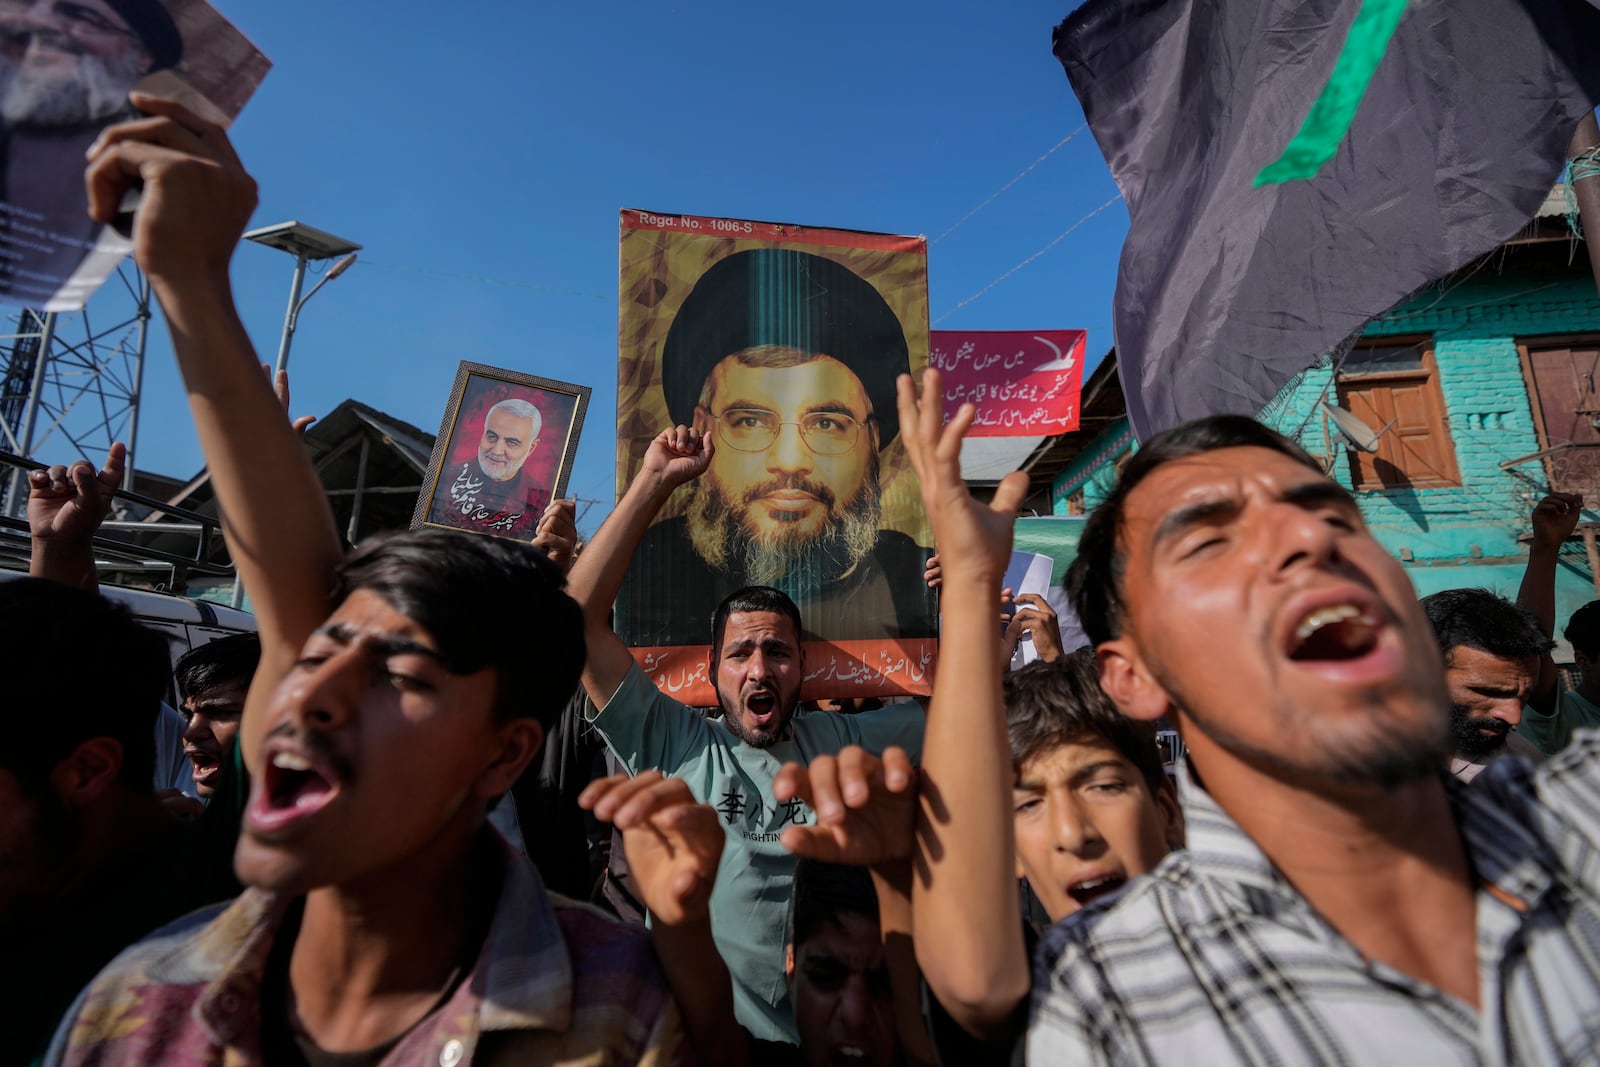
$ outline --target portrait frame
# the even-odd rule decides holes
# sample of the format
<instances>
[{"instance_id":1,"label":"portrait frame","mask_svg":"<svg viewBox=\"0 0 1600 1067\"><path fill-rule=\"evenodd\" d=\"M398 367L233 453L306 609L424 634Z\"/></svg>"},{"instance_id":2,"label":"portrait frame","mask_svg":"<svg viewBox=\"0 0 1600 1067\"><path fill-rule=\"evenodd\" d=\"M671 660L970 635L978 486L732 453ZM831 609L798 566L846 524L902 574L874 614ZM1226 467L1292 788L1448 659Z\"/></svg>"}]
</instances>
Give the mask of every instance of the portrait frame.
<instances>
[{"instance_id":1,"label":"portrait frame","mask_svg":"<svg viewBox=\"0 0 1600 1067\"><path fill-rule=\"evenodd\" d=\"M692 424L707 433L719 395L717 382L737 353L748 352L734 410L763 413L783 426L817 412L831 412L870 429L866 449L819 450L806 443L779 458L769 445L742 449L719 431L707 470L674 490L645 531L617 596L614 627L645 673L664 692L690 705L715 704L709 644L714 610L723 597L741 587L767 584L789 595L801 613L805 663L800 699L927 695L938 646L937 598L922 579L933 534L898 426L894 383L900 373L920 374L929 356L926 237L625 208L620 215L616 495L623 496L661 427ZM754 539L739 512L757 498L773 495L780 481L822 503L816 508L763 504L769 534L787 520L778 511L811 512L792 521L816 529L762 559L746 550ZM807 557L794 546L809 535L820 548Z\"/></svg>"},{"instance_id":2,"label":"portrait frame","mask_svg":"<svg viewBox=\"0 0 1600 1067\"><path fill-rule=\"evenodd\" d=\"M458 365L411 523L410 529L431 527L530 542L545 505L565 496L593 388L505 368L463 360ZM481 493L483 483L492 481L464 455L476 457L487 413L507 399L526 401L539 410L542 421L528 452L508 481L516 484L522 501L528 501L532 493L543 492L543 504L512 515L508 506L494 510L473 498L471 511L461 504L467 493L451 490L478 483L473 494ZM464 470L451 476L457 464ZM527 466L539 457L532 471Z\"/></svg>"}]
</instances>

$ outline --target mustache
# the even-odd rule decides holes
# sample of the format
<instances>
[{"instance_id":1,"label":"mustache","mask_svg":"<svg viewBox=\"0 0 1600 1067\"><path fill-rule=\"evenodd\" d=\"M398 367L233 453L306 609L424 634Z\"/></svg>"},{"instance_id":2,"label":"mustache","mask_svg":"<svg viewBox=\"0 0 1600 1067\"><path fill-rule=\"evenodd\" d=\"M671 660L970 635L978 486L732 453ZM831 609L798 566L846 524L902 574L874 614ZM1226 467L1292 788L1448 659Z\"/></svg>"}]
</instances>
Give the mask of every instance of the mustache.
<instances>
[{"instance_id":1,"label":"mustache","mask_svg":"<svg viewBox=\"0 0 1600 1067\"><path fill-rule=\"evenodd\" d=\"M291 723L285 722L272 729L266 736L265 741L281 738L289 739L309 755L312 761L327 766L342 783L353 782L356 776L353 764L333 744L324 734L301 730Z\"/></svg>"},{"instance_id":2,"label":"mustache","mask_svg":"<svg viewBox=\"0 0 1600 1067\"><path fill-rule=\"evenodd\" d=\"M825 507L831 510L836 500L834 493L827 487L797 474L781 476L759 484L749 489L744 493L742 502L747 506L766 496L783 491L800 491L817 498Z\"/></svg>"}]
</instances>

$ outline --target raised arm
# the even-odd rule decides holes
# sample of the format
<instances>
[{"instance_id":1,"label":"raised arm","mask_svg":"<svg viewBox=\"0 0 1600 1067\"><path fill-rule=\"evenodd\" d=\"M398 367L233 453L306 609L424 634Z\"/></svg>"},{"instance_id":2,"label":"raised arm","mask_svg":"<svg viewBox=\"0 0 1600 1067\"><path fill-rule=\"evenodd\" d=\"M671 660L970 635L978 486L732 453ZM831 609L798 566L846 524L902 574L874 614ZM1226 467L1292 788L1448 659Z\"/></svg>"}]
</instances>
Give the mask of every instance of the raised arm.
<instances>
[{"instance_id":1,"label":"raised arm","mask_svg":"<svg viewBox=\"0 0 1600 1067\"><path fill-rule=\"evenodd\" d=\"M921 1012L921 984L912 939L911 863L917 814L917 772L904 750L891 745L879 759L860 746L847 746L835 757L820 755L807 764L785 763L774 781L774 798L782 803L797 797L807 803L818 816L812 825L791 827L783 832L780 843L796 855L822 862L868 867L878 901L880 936L889 977L897 1031L907 1064L916 1067L938 1062Z\"/></svg>"},{"instance_id":2,"label":"raised arm","mask_svg":"<svg viewBox=\"0 0 1600 1067\"><path fill-rule=\"evenodd\" d=\"M1532 534L1527 565L1517 596L1517 604L1535 615L1545 636L1554 636L1556 617L1555 588L1556 569L1562 544L1573 534L1580 517L1583 497L1573 494L1552 492L1539 502L1531 516ZM1542 714L1550 714L1555 708L1557 674L1552 657L1547 654L1542 658L1540 671L1528 704Z\"/></svg>"},{"instance_id":3,"label":"raised arm","mask_svg":"<svg viewBox=\"0 0 1600 1067\"><path fill-rule=\"evenodd\" d=\"M711 936L710 899L726 837L714 808L696 802L685 782L650 769L633 778L619 774L590 783L579 797L580 806L620 829L633 883L652 918L651 933L656 952L700 1063L709 1067L741 1067L748 1062L748 1042L735 1017L731 976Z\"/></svg>"},{"instance_id":4,"label":"raised arm","mask_svg":"<svg viewBox=\"0 0 1600 1067\"><path fill-rule=\"evenodd\" d=\"M995 595L1009 563L1016 509L1026 490L1027 476L1016 472L1001 482L990 505L974 501L960 477L960 443L975 414L972 405L964 405L947 426L942 425L942 382L937 370L924 373L920 401L908 375L899 381L900 426L942 559L940 656L926 728L922 758L922 790L913 891L913 928L917 959L932 991L955 1021L977 1037L999 1033L1032 986L1022 933L1011 803L1013 776L1005 722L1000 635L994 623Z\"/></svg>"},{"instance_id":5,"label":"raised arm","mask_svg":"<svg viewBox=\"0 0 1600 1067\"><path fill-rule=\"evenodd\" d=\"M122 482L127 448L119 442L111 444L104 467L97 473L89 463L81 460L68 467L59 465L29 472L29 494L27 510L31 538L30 575L92 590L97 588L92 539L109 513L115 491Z\"/></svg>"},{"instance_id":6,"label":"raised arm","mask_svg":"<svg viewBox=\"0 0 1600 1067\"><path fill-rule=\"evenodd\" d=\"M608 617L640 540L672 492L707 469L713 448L712 441L691 428L680 426L661 432L650 445L640 471L612 513L578 557L569 574L568 590L584 610L587 658L581 681L595 707L604 707L627 675L633 656L612 629Z\"/></svg>"},{"instance_id":7,"label":"raised arm","mask_svg":"<svg viewBox=\"0 0 1600 1067\"><path fill-rule=\"evenodd\" d=\"M171 101L136 92L131 101L149 116L106 129L90 149L87 179L91 216L104 223L113 219L124 192L141 182L144 196L134 219L134 253L165 313L232 557L252 598L262 642L262 658L246 703L242 740L247 762L258 752L254 713L291 665L310 633L325 620L332 576L343 551L331 513L309 459L260 366L233 303L228 265L256 203L256 185L242 166L224 131Z\"/></svg>"}]
</instances>

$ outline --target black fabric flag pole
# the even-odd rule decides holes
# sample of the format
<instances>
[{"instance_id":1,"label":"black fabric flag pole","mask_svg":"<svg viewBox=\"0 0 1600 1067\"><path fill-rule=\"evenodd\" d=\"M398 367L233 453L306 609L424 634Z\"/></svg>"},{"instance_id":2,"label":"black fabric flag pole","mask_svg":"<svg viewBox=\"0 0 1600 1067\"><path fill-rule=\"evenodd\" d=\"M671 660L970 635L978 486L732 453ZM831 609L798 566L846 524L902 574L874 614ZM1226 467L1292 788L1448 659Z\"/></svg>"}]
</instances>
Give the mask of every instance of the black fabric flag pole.
<instances>
[{"instance_id":1,"label":"black fabric flag pole","mask_svg":"<svg viewBox=\"0 0 1600 1067\"><path fill-rule=\"evenodd\" d=\"M1188 419L1213 413L1255 414L1296 374L1403 298L1498 246L1525 226L1559 177L1575 127L1600 99L1600 0L1411 0L1090 0L1056 29L1053 44L1129 208L1131 225L1120 260L1114 318L1118 363L1133 428L1140 439Z\"/></svg>"}]
</instances>

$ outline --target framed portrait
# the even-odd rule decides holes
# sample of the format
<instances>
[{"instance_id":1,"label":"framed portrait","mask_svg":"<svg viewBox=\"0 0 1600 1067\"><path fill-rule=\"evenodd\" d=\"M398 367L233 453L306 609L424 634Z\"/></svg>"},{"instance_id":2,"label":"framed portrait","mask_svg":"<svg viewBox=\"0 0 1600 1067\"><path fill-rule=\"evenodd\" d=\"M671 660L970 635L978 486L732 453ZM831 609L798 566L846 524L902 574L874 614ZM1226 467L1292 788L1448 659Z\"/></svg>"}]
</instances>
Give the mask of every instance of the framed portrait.
<instances>
[{"instance_id":1,"label":"framed portrait","mask_svg":"<svg viewBox=\"0 0 1600 1067\"><path fill-rule=\"evenodd\" d=\"M655 684L691 704L715 703L708 656L713 612L725 595L752 584L778 588L800 609L806 665L801 699L890 696L928 693L937 649L937 600L922 578L933 542L916 479L899 437L895 381L928 365L927 242L921 237L630 210L621 214L617 470L619 495L636 474L655 435L669 425L692 425L715 439L708 470L674 492L642 539L616 601L616 629Z\"/></svg>"},{"instance_id":2,"label":"framed portrait","mask_svg":"<svg viewBox=\"0 0 1600 1067\"><path fill-rule=\"evenodd\" d=\"M463 360L457 372L411 524L413 528L434 526L531 542L546 506L565 493L591 392L590 388Z\"/></svg>"}]
</instances>

